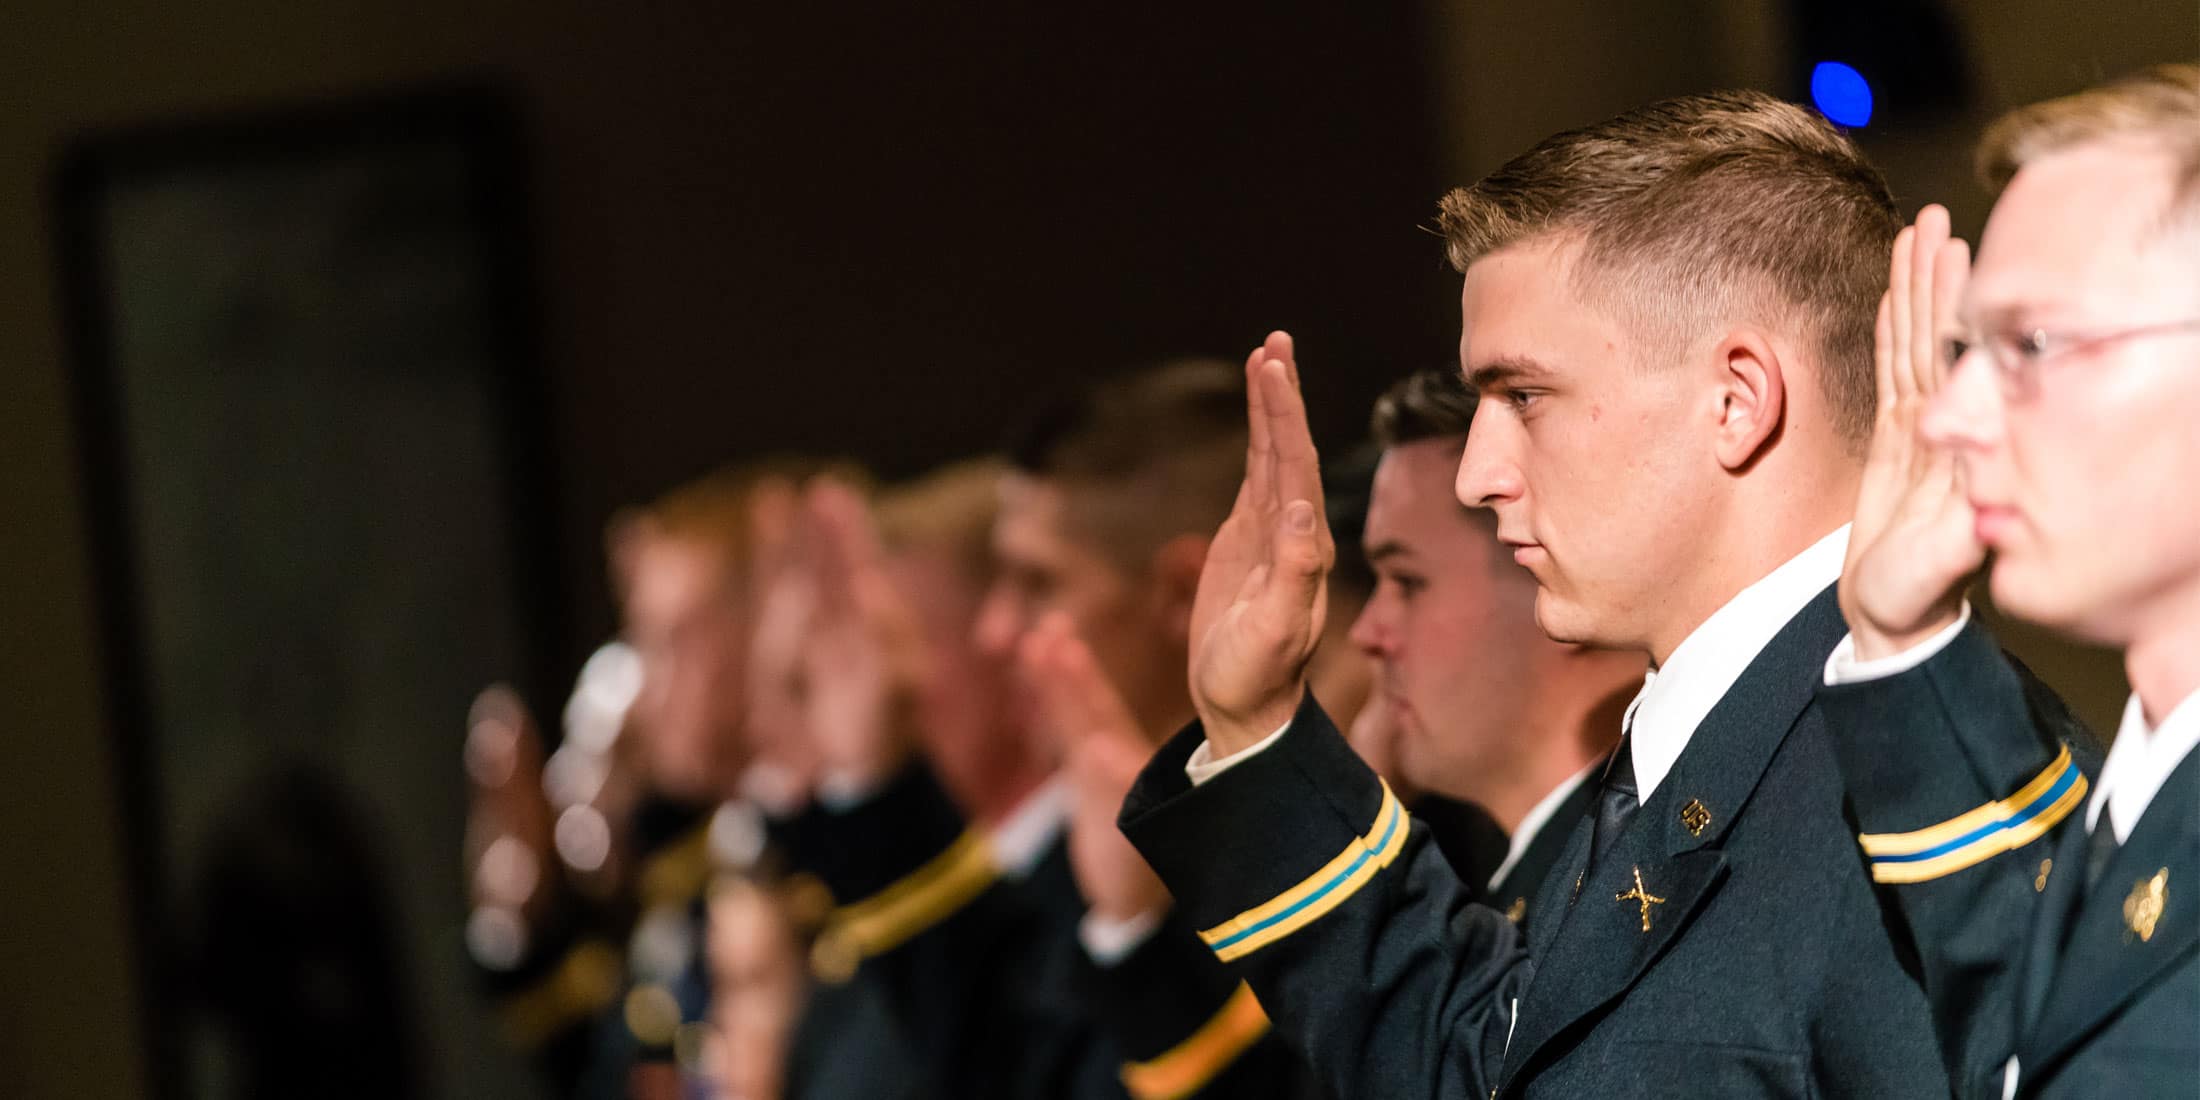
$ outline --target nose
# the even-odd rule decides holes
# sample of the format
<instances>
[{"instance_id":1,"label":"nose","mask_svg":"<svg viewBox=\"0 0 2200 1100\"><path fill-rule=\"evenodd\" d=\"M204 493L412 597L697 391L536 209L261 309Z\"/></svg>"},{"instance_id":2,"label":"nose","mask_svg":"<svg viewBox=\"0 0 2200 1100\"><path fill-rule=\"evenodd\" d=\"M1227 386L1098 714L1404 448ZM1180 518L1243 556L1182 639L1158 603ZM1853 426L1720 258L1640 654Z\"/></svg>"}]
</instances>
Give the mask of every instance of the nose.
<instances>
[{"instance_id":1,"label":"nose","mask_svg":"<svg viewBox=\"0 0 2200 1100\"><path fill-rule=\"evenodd\" d=\"M999 583L987 590L973 624L973 642L981 653L994 660L1006 660L1013 657L1018 638L1022 632L1022 623L1013 596Z\"/></svg>"},{"instance_id":2,"label":"nose","mask_svg":"<svg viewBox=\"0 0 2200 1100\"><path fill-rule=\"evenodd\" d=\"M1995 370L1976 349L1951 365L1939 391L1932 396L1918 423L1920 434L1930 446L1958 451L1981 451L1993 448L2002 440L2005 398Z\"/></svg>"},{"instance_id":3,"label":"nose","mask_svg":"<svg viewBox=\"0 0 2200 1100\"><path fill-rule=\"evenodd\" d=\"M1462 453L1454 487L1457 500L1469 507L1494 508L1499 504L1517 499L1522 494L1523 484L1518 465L1510 455L1510 430L1501 417L1486 411L1477 416Z\"/></svg>"},{"instance_id":4,"label":"nose","mask_svg":"<svg viewBox=\"0 0 2200 1100\"><path fill-rule=\"evenodd\" d=\"M1387 650L1388 631L1384 627L1382 609L1385 597L1379 592L1368 600L1353 623L1348 634L1349 640L1364 653L1371 657L1381 658Z\"/></svg>"}]
</instances>

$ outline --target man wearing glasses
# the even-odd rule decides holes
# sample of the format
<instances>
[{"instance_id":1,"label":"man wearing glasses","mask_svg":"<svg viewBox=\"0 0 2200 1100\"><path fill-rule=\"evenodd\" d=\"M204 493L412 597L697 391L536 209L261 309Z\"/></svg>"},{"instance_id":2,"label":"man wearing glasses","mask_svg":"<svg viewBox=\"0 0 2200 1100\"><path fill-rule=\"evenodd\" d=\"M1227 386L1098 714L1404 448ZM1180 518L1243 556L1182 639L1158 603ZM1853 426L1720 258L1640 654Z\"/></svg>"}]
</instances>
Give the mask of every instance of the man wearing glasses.
<instances>
[{"instance_id":1,"label":"man wearing glasses","mask_svg":"<svg viewBox=\"0 0 2200 1100\"><path fill-rule=\"evenodd\" d=\"M2200 1080L2200 753L2200 512L2191 495L2200 484L2200 65L2171 65L2012 113L1985 135L1980 166L2002 193L1984 233L1975 272L1941 209L1929 207L1898 241L1878 328L1880 415L1840 595L1851 634L1831 656L1822 696L1873 874L1914 934L1945 1050L1962 1096L2189 1096ZM1991 594L2004 611L2091 643L2122 648L2133 692L2107 760L2097 768L2085 733L2023 689L2018 674L1969 614L1963 590L1991 552Z\"/></svg>"}]
</instances>

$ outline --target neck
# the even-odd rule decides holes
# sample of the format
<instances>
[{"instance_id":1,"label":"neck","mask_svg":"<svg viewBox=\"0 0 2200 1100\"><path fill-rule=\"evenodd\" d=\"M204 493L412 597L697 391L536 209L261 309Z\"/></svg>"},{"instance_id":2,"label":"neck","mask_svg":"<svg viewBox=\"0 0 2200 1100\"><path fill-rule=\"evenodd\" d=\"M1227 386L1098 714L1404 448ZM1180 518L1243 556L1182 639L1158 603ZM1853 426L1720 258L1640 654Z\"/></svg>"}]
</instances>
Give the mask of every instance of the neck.
<instances>
[{"instance_id":1,"label":"neck","mask_svg":"<svg viewBox=\"0 0 2200 1100\"><path fill-rule=\"evenodd\" d=\"M2150 728L2157 726L2182 702L2200 690L2200 578L2150 609L2147 622L2134 634L2125 654L2126 674Z\"/></svg>"},{"instance_id":2,"label":"neck","mask_svg":"<svg viewBox=\"0 0 2200 1100\"><path fill-rule=\"evenodd\" d=\"M1744 506L1734 511L1744 522L1728 524L1704 542L1700 568L1692 570L1693 583L1676 586L1664 607L1662 620L1652 632L1645 647L1653 666L1662 667L1676 649L1698 628L1741 593L1849 521L1846 509L1804 506L1811 502L1797 499L1784 512ZM1828 493L1811 494L1823 500ZM1853 505L1853 491L1846 499Z\"/></svg>"},{"instance_id":3,"label":"neck","mask_svg":"<svg viewBox=\"0 0 2200 1100\"><path fill-rule=\"evenodd\" d=\"M1639 662L1614 653L1579 653L1562 659L1604 666L1590 671L1606 672L1618 664L1636 668L1625 683L1617 683L1610 674L1595 677L1610 687L1602 691L1585 682L1589 677L1554 677L1556 690L1541 692L1523 723L1523 736L1517 742L1528 749L1504 781L1473 797L1508 835L1517 832L1528 812L1560 785L1602 757L1617 740L1626 707L1639 683Z\"/></svg>"}]
</instances>

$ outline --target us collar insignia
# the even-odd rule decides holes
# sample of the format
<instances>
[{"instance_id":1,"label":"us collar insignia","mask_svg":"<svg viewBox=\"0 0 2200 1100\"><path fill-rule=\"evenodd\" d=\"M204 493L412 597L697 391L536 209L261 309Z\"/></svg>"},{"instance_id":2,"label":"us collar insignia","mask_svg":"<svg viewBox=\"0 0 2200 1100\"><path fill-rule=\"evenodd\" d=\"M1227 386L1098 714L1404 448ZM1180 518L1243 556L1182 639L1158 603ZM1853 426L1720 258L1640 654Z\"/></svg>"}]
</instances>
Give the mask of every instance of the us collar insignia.
<instances>
[{"instance_id":1,"label":"us collar insignia","mask_svg":"<svg viewBox=\"0 0 2200 1100\"><path fill-rule=\"evenodd\" d=\"M1712 820L1711 813L1700 799L1691 799L1680 810L1680 821L1690 831L1691 835L1700 837Z\"/></svg>"}]
</instances>

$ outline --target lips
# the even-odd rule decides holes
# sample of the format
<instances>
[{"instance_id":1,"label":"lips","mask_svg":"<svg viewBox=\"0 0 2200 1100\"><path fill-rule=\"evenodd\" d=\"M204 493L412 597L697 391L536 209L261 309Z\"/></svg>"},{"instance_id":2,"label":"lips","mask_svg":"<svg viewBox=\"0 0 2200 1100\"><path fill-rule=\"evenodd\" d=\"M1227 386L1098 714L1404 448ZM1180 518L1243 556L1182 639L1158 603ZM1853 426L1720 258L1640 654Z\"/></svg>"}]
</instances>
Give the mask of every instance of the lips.
<instances>
[{"instance_id":1,"label":"lips","mask_svg":"<svg viewBox=\"0 0 2200 1100\"><path fill-rule=\"evenodd\" d=\"M1975 502L1971 503L1974 516L1974 534L1978 541L1989 546L1995 546L2005 539L2017 524L2020 518L2015 509L2003 506Z\"/></svg>"},{"instance_id":2,"label":"lips","mask_svg":"<svg viewBox=\"0 0 2200 1100\"><path fill-rule=\"evenodd\" d=\"M1547 556L1547 552L1540 544L1522 540L1506 539L1501 536L1499 542L1511 549L1513 559L1516 564L1526 567L1541 561Z\"/></svg>"}]
</instances>

